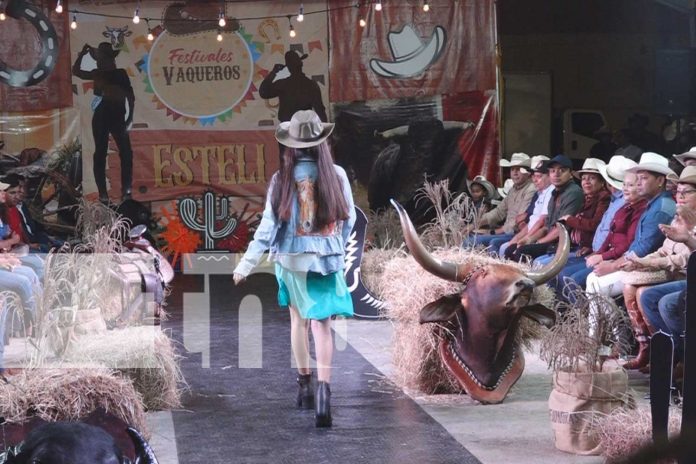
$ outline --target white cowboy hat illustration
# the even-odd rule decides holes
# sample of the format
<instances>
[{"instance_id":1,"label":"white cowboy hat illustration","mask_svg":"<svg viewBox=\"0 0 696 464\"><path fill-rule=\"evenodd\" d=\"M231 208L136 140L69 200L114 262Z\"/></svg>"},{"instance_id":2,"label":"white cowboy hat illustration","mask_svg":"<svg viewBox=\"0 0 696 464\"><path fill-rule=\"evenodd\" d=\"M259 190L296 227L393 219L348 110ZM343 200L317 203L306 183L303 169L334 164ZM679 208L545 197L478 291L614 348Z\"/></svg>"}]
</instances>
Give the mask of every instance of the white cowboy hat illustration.
<instances>
[{"instance_id":1,"label":"white cowboy hat illustration","mask_svg":"<svg viewBox=\"0 0 696 464\"><path fill-rule=\"evenodd\" d=\"M427 43L423 42L410 25L405 25L401 31L388 33L388 40L394 61L383 61L376 59L370 59L370 68L380 76L392 78L405 78L420 74L434 62L440 56L447 39L445 30L440 26L436 26L430 39Z\"/></svg>"}]
</instances>

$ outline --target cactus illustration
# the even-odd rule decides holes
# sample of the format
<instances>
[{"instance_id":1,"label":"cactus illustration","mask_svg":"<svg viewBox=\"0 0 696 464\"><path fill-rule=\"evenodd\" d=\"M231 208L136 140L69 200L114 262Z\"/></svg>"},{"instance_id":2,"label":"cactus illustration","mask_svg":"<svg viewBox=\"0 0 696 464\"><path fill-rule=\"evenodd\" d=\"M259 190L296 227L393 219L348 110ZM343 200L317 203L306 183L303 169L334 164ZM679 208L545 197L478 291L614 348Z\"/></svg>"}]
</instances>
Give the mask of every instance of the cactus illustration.
<instances>
[{"instance_id":1,"label":"cactus illustration","mask_svg":"<svg viewBox=\"0 0 696 464\"><path fill-rule=\"evenodd\" d=\"M202 222L197 222L197 205L195 200L191 198L186 198L180 201L179 206L179 214L185 225L191 229L204 233L205 245L205 250L210 250L214 249L214 240L225 237L231 233L237 226L237 218L229 217L228 200L224 197L220 199L220 214L215 214L215 204L216 200L215 195L212 191L206 191L203 197L203 211ZM227 219L225 226L218 230L215 230L216 222Z\"/></svg>"}]
</instances>

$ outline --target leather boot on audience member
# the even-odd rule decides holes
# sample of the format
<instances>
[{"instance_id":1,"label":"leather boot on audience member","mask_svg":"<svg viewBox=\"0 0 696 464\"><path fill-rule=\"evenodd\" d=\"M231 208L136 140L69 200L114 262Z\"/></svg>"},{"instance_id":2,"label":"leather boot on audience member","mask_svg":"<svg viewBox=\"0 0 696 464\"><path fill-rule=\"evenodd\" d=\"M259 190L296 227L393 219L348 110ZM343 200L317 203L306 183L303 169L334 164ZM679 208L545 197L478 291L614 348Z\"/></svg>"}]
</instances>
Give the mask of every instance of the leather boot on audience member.
<instances>
[{"instance_id":1,"label":"leather boot on audience member","mask_svg":"<svg viewBox=\"0 0 696 464\"><path fill-rule=\"evenodd\" d=\"M624 300L634 333L635 338L639 345L638 353L636 357L626 362L623 367L628 370L632 370L644 368L649 364L650 353L649 336L650 332L647 324L638 306L636 295L637 287L628 284L624 286Z\"/></svg>"}]
</instances>

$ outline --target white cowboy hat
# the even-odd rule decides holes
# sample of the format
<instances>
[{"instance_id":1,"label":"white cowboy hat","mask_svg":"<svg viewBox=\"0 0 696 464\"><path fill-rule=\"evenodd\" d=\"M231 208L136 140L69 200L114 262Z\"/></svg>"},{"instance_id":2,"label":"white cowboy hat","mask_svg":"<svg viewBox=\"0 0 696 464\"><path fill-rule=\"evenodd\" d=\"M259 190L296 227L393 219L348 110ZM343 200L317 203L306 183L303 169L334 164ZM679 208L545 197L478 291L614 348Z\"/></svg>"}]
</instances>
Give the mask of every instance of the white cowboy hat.
<instances>
[{"instance_id":1,"label":"white cowboy hat","mask_svg":"<svg viewBox=\"0 0 696 464\"><path fill-rule=\"evenodd\" d=\"M623 188L623 182L626 171L636 166L636 162L630 159L620 155L612 157L609 161L609 163L599 167L599 172L609 185L620 190Z\"/></svg>"},{"instance_id":2,"label":"white cowboy hat","mask_svg":"<svg viewBox=\"0 0 696 464\"><path fill-rule=\"evenodd\" d=\"M696 147L691 147L688 151L681 154L677 154L673 157L683 165L685 165L686 158L687 159L696 159Z\"/></svg>"},{"instance_id":3,"label":"white cowboy hat","mask_svg":"<svg viewBox=\"0 0 696 464\"><path fill-rule=\"evenodd\" d=\"M318 115L313 110L302 110L294 113L290 121L281 122L278 127L275 134L276 140L283 145L292 148L306 148L315 146L321 144L330 135L334 128L335 124L322 122Z\"/></svg>"},{"instance_id":4,"label":"white cowboy hat","mask_svg":"<svg viewBox=\"0 0 696 464\"><path fill-rule=\"evenodd\" d=\"M383 61L376 59L370 59L370 68L380 76L401 78L414 76L420 74L440 56L446 41L446 31L440 26L436 26L429 41L424 43L411 26L406 24L400 32L389 32L388 37L389 44L394 61Z\"/></svg>"},{"instance_id":5,"label":"white cowboy hat","mask_svg":"<svg viewBox=\"0 0 696 464\"><path fill-rule=\"evenodd\" d=\"M505 159L501 159L500 164L501 167L530 167L530 158L527 154L523 153L513 153L510 160Z\"/></svg>"},{"instance_id":6,"label":"white cowboy hat","mask_svg":"<svg viewBox=\"0 0 696 464\"><path fill-rule=\"evenodd\" d=\"M486 192L486 197L489 199L495 199L498 197L497 190L493 184L489 181L483 175L479 175L473 178L470 182L467 178L467 183L470 190L471 184L478 184L483 187Z\"/></svg>"},{"instance_id":7,"label":"white cowboy hat","mask_svg":"<svg viewBox=\"0 0 696 464\"><path fill-rule=\"evenodd\" d=\"M581 169L575 172L574 174L577 178L581 178L583 173L600 174L600 167L606 165L605 161L595 158L586 158Z\"/></svg>"},{"instance_id":8,"label":"white cowboy hat","mask_svg":"<svg viewBox=\"0 0 696 464\"><path fill-rule=\"evenodd\" d=\"M646 152L641 155L639 163L628 170L630 172L647 171L667 176L676 176L676 174L673 170L669 168L669 160L665 157L653 152Z\"/></svg>"},{"instance_id":9,"label":"white cowboy hat","mask_svg":"<svg viewBox=\"0 0 696 464\"><path fill-rule=\"evenodd\" d=\"M696 185L696 166L688 166L684 168L684 169L681 173L677 182L682 183L692 184Z\"/></svg>"},{"instance_id":10,"label":"white cowboy hat","mask_svg":"<svg viewBox=\"0 0 696 464\"><path fill-rule=\"evenodd\" d=\"M505 198L513 187L514 183L512 179L508 179L504 182L504 186L501 188L497 188L499 195L503 198Z\"/></svg>"}]
</instances>

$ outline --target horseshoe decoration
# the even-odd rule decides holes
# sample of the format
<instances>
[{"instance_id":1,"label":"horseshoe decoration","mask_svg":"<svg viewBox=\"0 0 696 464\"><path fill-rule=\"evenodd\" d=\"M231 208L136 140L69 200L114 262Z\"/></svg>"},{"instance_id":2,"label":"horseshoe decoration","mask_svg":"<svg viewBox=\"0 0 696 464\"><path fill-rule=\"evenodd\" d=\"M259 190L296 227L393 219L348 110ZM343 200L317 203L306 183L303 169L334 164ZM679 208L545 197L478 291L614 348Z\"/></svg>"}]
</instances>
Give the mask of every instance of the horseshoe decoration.
<instances>
[{"instance_id":1,"label":"horseshoe decoration","mask_svg":"<svg viewBox=\"0 0 696 464\"><path fill-rule=\"evenodd\" d=\"M272 42L269 37L266 31L266 27L271 27L271 31L275 33L275 39L276 41L281 39L281 37L278 24L275 20L271 19L264 19L259 25L257 29L259 35L264 39L267 44Z\"/></svg>"},{"instance_id":2,"label":"horseshoe decoration","mask_svg":"<svg viewBox=\"0 0 696 464\"><path fill-rule=\"evenodd\" d=\"M55 66L58 56L58 38L55 29L48 18L44 15L41 9L22 0L9 0L5 11L7 16L18 20L25 19L34 26L38 33L42 44L41 56L38 63L31 70L19 70L11 68L0 59L0 81L12 87L27 87L35 85L47 77Z\"/></svg>"}]
</instances>

